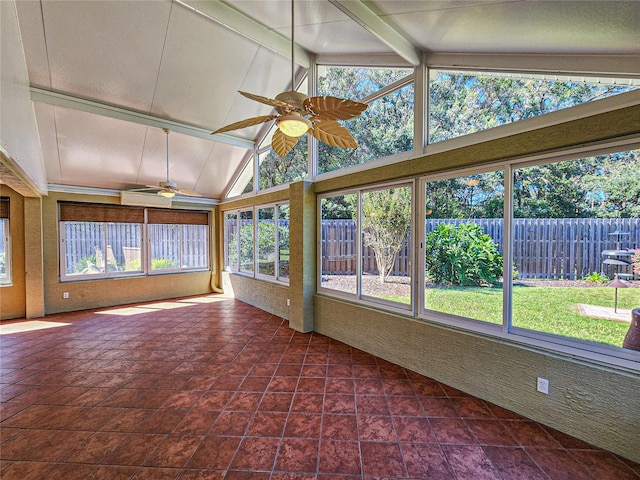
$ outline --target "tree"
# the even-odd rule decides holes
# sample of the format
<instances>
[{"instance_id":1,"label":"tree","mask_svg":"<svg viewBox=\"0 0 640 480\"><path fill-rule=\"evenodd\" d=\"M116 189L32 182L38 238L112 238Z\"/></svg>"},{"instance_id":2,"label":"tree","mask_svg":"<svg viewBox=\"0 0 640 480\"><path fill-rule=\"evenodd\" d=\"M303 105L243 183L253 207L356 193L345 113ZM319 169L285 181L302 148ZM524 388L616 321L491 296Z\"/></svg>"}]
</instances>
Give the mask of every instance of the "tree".
<instances>
[{"instance_id":1,"label":"tree","mask_svg":"<svg viewBox=\"0 0 640 480\"><path fill-rule=\"evenodd\" d=\"M396 255L405 244L407 240L411 225L411 187L394 187L362 193L362 230L365 244L373 249L380 282L384 283L393 267Z\"/></svg>"},{"instance_id":2,"label":"tree","mask_svg":"<svg viewBox=\"0 0 640 480\"><path fill-rule=\"evenodd\" d=\"M616 217L627 218L640 216L640 150L632 150L597 158L597 169L593 169L585 175L584 182L588 190L585 200L588 208L592 209L595 215L606 218Z\"/></svg>"}]
</instances>

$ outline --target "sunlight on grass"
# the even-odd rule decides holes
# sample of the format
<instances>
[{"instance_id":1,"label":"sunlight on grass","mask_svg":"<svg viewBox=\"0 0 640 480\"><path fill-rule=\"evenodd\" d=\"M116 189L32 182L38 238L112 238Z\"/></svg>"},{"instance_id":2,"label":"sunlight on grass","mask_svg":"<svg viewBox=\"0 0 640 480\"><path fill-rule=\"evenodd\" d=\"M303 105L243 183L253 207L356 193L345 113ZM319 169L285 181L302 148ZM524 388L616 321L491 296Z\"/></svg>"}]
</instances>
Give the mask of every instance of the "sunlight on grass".
<instances>
[{"instance_id":1,"label":"sunlight on grass","mask_svg":"<svg viewBox=\"0 0 640 480\"><path fill-rule=\"evenodd\" d=\"M513 325L522 328L565 336L573 338L620 346L628 329L628 323L580 316L578 304L586 304L613 307L614 289L606 287L543 287L513 286ZM502 323L502 288L470 287L445 287L426 290L425 301L428 309L444 312L498 324ZM618 292L618 308L623 309L631 309L640 305L640 289L633 288Z\"/></svg>"}]
</instances>

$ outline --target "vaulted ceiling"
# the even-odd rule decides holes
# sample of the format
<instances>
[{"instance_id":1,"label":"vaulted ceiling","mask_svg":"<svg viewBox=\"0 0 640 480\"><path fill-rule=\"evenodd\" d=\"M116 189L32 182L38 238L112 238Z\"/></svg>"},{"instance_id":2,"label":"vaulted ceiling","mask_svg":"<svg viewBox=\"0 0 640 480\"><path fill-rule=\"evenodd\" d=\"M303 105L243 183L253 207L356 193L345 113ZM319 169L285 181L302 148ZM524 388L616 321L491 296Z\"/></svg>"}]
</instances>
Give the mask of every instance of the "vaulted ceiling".
<instances>
[{"instance_id":1,"label":"vaulted ceiling","mask_svg":"<svg viewBox=\"0 0 640 480\"><path fill-rule=\"evenodd\" d=\"M221 198L261 134L260 125L212 137L210 133L223 125L252 116L269 114L271 108L240 96L238 89L271 98L291 87L291 2L276 0L206 1L184 0L124 1L17 1L17 12L47 179L52 184L124 189L166 181L166 138L162 128L170 128L169 145L170 178L181 187L200 192L204 197ZM295 0L295 58L299 73L316 59L330 61L368 61L382 55L397 65L417 65L425 58L446 59L449 54L464 55L497 54L509 59L530 58L533 66L552 56L588 57L587 65L597 71L597 64L640 58L640 5L635 1L370 0Z\"/></svg>"}]
</instances>

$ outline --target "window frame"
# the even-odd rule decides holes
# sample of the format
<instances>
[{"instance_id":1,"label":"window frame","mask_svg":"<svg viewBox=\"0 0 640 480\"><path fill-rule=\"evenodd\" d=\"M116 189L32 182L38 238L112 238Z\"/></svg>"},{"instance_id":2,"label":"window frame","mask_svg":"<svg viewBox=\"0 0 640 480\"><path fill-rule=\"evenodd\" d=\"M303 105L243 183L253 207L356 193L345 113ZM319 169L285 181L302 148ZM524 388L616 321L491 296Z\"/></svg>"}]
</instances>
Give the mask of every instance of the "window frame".
<instances>
[{"instance_id":1,"label":"window frame","mask_svg":"<svg viewBox=\"0 0 640 480\"><path fill-rule=\"evenodd\" d=\"M0 279L0 287L9 286L13 285L12 278L12 252L11 231L10 218L0 218L0 220L3 224L3 228L4 234L2 240L4 249L5 257L5 273Z\"/></svg>"},{"instance_id":2,"label":"window frame","mask_svg":"<svg viewBox=\"0 0 640 480\"><path fill-rule=\"evenodd\" d=\"M179 260L176 268L152 270L151 225L159 225L163 223L149 223L149 211L159 209L139 208L143 213L143 222L121 222L86 220L62 220L60 212L60 204L73 204L77 208L85 207L98 211L102 208L106 209L119 208L119 205L75 202L58 202L58 218L59 278L61 282L67 282L151 276L166 274L187 273L211 270L211 264L211 215L209 211L203 211L175 209L166 215L175 215L179 212L189 212L197 214L206 214L208 219L205 230L204 250L206 257L206 266L200 267L180 267L180 261L182 257L183 239L182 227L192 223L172 224L178 226L179 236L177 251ZM67 267L67 256L66 248L67 242L65 224L68 223L90 223L99 225L103 228L101 234L105 252L109 245L109 224L132 225L138 225L140 237L140 269L129 271L110 271L108 267L109 262L108 253L104 256L104 270L99 272L76 275L66 273Z\"/></svg>"},{"instance_id":3,"label":"window frame","mask_svg":"<svg viewBox=\"0 0 640 480\"><path fill-rule=\"evenodd\" d=\"M276 202L229 210L224 210L222 214L224 221L223 235L224 243L223 250L225 253L223 261L224 262L223 271L261 280L269 282L288 285L289 283L289 277L283 277L280 273L280 236L278 227L279 225L279 214L281 207L290 205L290 201ZM275 240L274 249L274 275L265 274L258 271L259 250L258 247L259 224L258 211L267 208L274 208L274 236ZM253 225L252 231L253 261L253 271L240 268L240 238L241 220L240 216L242 212L251 212ZM227 218L231 215L235 215L236 226L238 233L233 246L229 241L228 225ZM229 251L231 251L231 246L237 252L238 264L233 266L229 264Z\"/></svg>"},{"instance_id":4,"label":"window frame","mask_svg":"<svg viewBox=\"0 0 640 480\"><path fill-rule=\"evenodd\" d=\"M416 188L415 179L404 179L362 187L324 193L317 196L317 218L319 219L317 227L318 248L316 262L321 267L317 269L317 294L340 298L364 305L406 315L415 316L416 308L416 264L415 260L416 250L415 234L416 230L416 211L415 204ZM410 259L410 300L407 304L370 295L363 294L362 289L363 261L363 235L361 218L362 214L362 193L402 187L407 187L411 189L412 202L410 215L411 223L409 230L409 244L408 255ZM357 194L356 225L356 293L327 288L322 286L322 264L323 252L321 247L322 229L322 199L346 195Z\"/></svg>"}]
</instances>

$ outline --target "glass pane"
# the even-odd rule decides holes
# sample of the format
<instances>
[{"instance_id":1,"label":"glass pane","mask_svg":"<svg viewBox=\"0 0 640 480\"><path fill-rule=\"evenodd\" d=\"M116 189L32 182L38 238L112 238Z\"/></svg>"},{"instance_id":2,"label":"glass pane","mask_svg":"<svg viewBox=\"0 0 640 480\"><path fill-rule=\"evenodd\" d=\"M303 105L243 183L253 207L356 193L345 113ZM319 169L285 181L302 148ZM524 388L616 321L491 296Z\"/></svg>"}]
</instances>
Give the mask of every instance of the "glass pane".
<instances>
[{"instance_id":1,"label":"glass pane","mask_svg":"<svg viewBox=\"0 0 640 480\"><path fill-rule=\"evenodd\" d=\"M182 238L181 261L181 268L186 269L204 269L208 268L208 225L182 225Z\"/></svg>"},{"instance_id":2,"label":"glass pane","mask_svg":"<svg viewBox=\"0 0 640 480\"><path fill-rule=\"evenodd\" d=\"M143 269L141 252L142 238L142 224L120 223L107 223L107 237L106 256L107 268L109 272L141 272Z\"/></svg>"},{"instance_id":3,"label":"glass pane","mask_svg":"<svg viewBox=\"0 0 640 480\"><path fill-rule=\"evenodd\" d=\"M225 232L224 230L225 238L225 269L233 271L237 271L239 267L238 266L238 215L235 211L231 213L225 213L224 217L225 219Z\"/></svg>"},{"instance_id":4,"label":"glass pane","mask_svg":"<svg viewBox=\"0 0 640 480\"><path fill-rule=\"evenodd\" d=\"M149 230L151 257L151 271L178 269L180 265L179 261L180 229L181 225L173 224L149 224Z\"/></svg>"},{"instance_id":5,"label":"glass pane","mask_svg":"<svg viewBox=\"0 0 640 480\"><path fill-rule=\"evenodd\" d=\"M640 149L612 154L522 168L514 170L513 260L517 275L513 285L513 326L573 338L617 346L621 346L629 325L631 309L640 305L640 285L634 281L640 274ZM616 277L620 283L609 285Z\"/></svg>"},{"instance_id":6,"label":"glass pane","mask_svg":"<svg viewBox=\"0 0 640 480\"><path fill-rule=\"evenodd\" d=\"M239 266L241 271L250 272L254 272L254 248L253 217L253 211L250 210L246 211L239 212L240 222L240 264Z\"/></svg>"},{"instance_id":7,"label":"glass pane","mask_svg":"<svg viewBox=\"0 0 640 480\"><path fill-rule=\"evenodd\" d=\"M353 294L357 293L356 277L357 269L357 228L356 224L357 202L357 194L352 194L323 198L321 202L321 287Z\"/></svg>"},{"instance_id":8,"label":"glass pane","mask_svg":"<svg viewBox=\"0 0 640 480\"><path fill-rule=\"evenodd\" d=\"M258 208L258 273L270 276L275 276L276 262L276 241L275 222L274 217L275 211L274 207Z\"/></svg>"},{"instance_id":9,"label":"glass pane","mask_svg":"<svg viewBox=\"0 0 640 480\"><path fill-rule=\"evenodd\" d=\"M279 264L278 277L281 279L289 279L289 273L290 246L289 235L289 205L281 205L277 207L278 215L278 240L279 252L278 256Z\"/></svg>"},{"instance_id":10,"label":"glass pane","mask_svg":"<svg viewBox=\"0 0 640 480\"><path fill-rule=\"evenodd\" d=\"M259 189L264 189L296 181L307 177L307 135L304 135L299 138L297 145L283 158L279 156L272 150L259 155Z\"/></svg>"},{"instance_id":11,"label":"glass pane","mask_svg":"<svg viewBox=\"0 0 640 480\"><path fill-rule=\"evenodd\" d=\"M429 144L506 124L636 89L637 86L626 86L616 85L616 79L607 79L610 84L599 83L604 79L565 79L547 78L543 75L471 73L465 72L431 70L429 88Z\"/></svg>"},{"instance_id":12,"label":"glass pane","mask_svg":"<svg viewBox=\"0 0 640 480\"><path fill-rule=\"evenodd\" d=\"M410 186L400 186L365 192L362 195L362 295L389 300L409 305L411 304L411 261L410 242L412 202L412 190Z\"/></svg>"},{"instance_id":13,"label":"glass pane","mask_svg":"<svg viewBox=\"0 0 640 480\"><path fill-rule=\"evenodd\" d=\"M498 324L502 323L503 226L504 176L503 171L425 182L425 204L423 213L425 217L425 309L452 314Z\"/></svg>"},{"instance_id":14,"label":"glass pane","mask_svg":"<svg viewBox=\"0 0 640 480\"><path fill-rule=\"evenodd\" d=\"M0 219L0 282L7 283L10 279L10 261L8 248L9 224L9 220L5 219Z\"/></svg>"},{"instance_id":15,"label":"glass pane","mask_svg":"<svg viewBox=\"0 0 640 480\"><path fill-rule=\"evenodd\" d=\"M102 274L105 272L106 262L106 258L104 254L105 248L105 224L100 222L61 222L65 232L64 255L65 253L65 276L76 276Z\"/></svg>"},{"instance_id":16,"label":"glass pane","mask_svg":"<svg viewBox=\"0 0 640 480\"><path fill-rule=\"evenodd\" d=\"M323 173L354 165L365 163L380 158L412 150L413 146L414 102L414 84L411 83L369 103L367 110L357 117L343 123L358 143L358 148L354 150L328 146L319 142L318 173ZM355 100L359 100L413 73L412 69L390 69L327 67L325 73L319 77L319 91L321 95L330 95Z\"/></svg>"}]
</instances>

